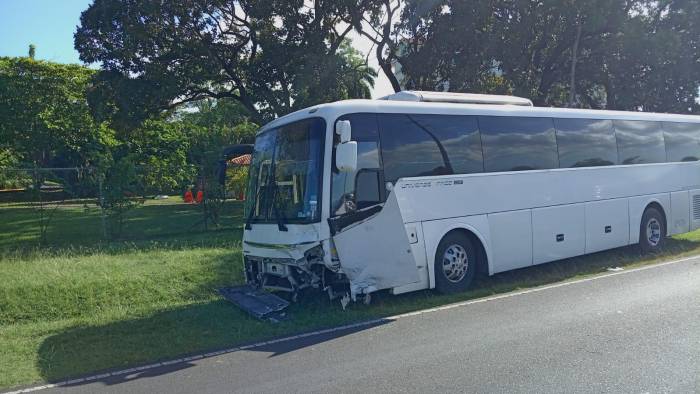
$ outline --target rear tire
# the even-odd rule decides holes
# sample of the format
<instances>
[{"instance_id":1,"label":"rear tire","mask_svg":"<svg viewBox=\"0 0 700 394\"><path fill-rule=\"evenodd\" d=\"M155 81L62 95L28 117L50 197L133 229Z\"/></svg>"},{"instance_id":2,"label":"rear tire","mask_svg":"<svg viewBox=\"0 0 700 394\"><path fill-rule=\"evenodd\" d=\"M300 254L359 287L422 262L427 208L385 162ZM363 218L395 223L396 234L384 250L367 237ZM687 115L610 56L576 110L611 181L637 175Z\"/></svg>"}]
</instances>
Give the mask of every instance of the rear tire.
<instances>
[{"instance_id":1,"label":"rear tire","mask_svg":"<svg viewBox=\"0 0 700 394\"><path fill-rule=\"evenodd\" d=\"M452 294L464 291L468 289L475 275L477 266L477 256L476 249L471 240L463 234L457 232L453 232L446 235L439 244L434 261L435 287L437 291L443 294Z\"/></svg>"},{"instance_id":2,"label":"rear tire","mask_svg":"<svg viewBox=\"0 0 700 394\"><path fill-rule=\"evenodd\" d=\"M648 207L644 212L640 225L639 244L642 253L657 253L662 249L665 243L666 231L666 224L662 214L656 207Z\"/></svg>"}]
</instances>

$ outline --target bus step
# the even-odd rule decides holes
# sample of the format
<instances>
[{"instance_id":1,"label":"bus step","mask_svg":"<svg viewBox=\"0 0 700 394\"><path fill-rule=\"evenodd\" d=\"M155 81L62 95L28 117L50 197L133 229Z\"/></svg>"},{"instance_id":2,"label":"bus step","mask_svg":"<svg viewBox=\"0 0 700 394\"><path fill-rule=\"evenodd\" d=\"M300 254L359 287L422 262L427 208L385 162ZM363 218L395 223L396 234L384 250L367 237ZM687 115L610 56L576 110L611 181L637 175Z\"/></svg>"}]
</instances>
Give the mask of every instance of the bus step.
<instances>
[{"instance_id":1,"label":"bus step","mask_svg":"<svg viewBox=\"0 0 700 394\"><path fill-rule=\"evenodd\" d=\"M242 285L244 286L228 287L217 290L224 298L255 317L262 320L266 319L274 322L283 320L287 317L284 309L289 306L289 302L271 293L261 290L249 285Z\"/></svg>"}]
</instances>

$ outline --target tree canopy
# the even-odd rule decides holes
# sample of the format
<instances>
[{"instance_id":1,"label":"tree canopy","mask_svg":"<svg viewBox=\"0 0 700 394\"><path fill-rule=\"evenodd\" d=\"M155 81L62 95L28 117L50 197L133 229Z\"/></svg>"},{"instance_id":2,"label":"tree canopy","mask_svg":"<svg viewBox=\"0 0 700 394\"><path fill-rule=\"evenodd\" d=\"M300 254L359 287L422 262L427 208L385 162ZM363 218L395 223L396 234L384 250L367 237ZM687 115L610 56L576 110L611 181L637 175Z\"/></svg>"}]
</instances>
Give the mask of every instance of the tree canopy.
<instances>
[{"instance_id":1,"label":"tree canopy","mask_svg":"<svg viewBox=\"0 0 700 394\"><path fill-rule=\"evenodd\" d=\"M0 188L8 179L2 169L21 167L95 167L105 174L114 174L116 170L128 168L133 171L143 189L152 192L177 190L192 183L205 166L211 167L221 155L222 147L235 143L252 142L257 125L249 121L249 113L239 102L229 99L209 99L194 103L180 111L155 114L132 128L118 132L109 127L109 121L97 122L92 118L86 97L92 88L91 79L97 72L84 66L60 64L35 60L29 57L14 58L0 58L0 141Z\"/></svg>"},{"instance_id":2,"label":"tree canopy","mask_svg":"<svg viewBox=\"0 0 700 394\"><path fill-rule=\"evenodd\" d=\"M322 101L368 96L374 71L357 61L357 54L346 43L346 37L353 27L339 24L350 6L344 1L324 0L311 3L303 1L255 0L189 0L166 2L158 0L95 0L81 16L81 23L75 35L75 46L84 62L102 64L91 99L98 115L115 118L118 124L129 125L143 120L155 112L206 98L228 98L239 102L256 122L266 121L299 108Z\"/></svg>"},{"instance_id":3,"label":"tree canopy","mask_svg":"<svg viewBox=\"0 0 700 394\"><path fill-rule=\"evenodd\" d=\"M508 93L529 97L538 105L574 106L594 108L672 112L700 112L697 100L700 83L700 0L669 0L659 1L637 0L488 0L476 2L461 0L384 0L376 2L372 12L356 15L355 25L376 44L380 64L397 91L401 88L489 93Z\"/></svg>"},{"instance_id":4,"label":"tree canopy","mask_svg":"<svg viewBox=\"0 0 700 394\"><path fill-rule=\"evenodd\" d=\"M0 58L0 142L0 152L6 151L8 156L12 155L14 163L23 162L30 165L47 166L83 166L97 163L100 159L115 142L113 132L104 124L94 121L90 113L85 97L85 92L95 71L79 65L67 65L35 60L29 57L13 58Z\"/></svg>"},{"instance_id":5,"label":"tree canopy","mask_svg":"<svg viewBox=\"0 0 700 394\"><path fill-rule=\"evenodd\" d=\"M128 157L140 164L173 169L174 161L153 163L158 157L172 156L180 167L203 165L222 145L252 141L255 127L273 118L317 103L349 98L369 97L376 73L346 37L354 29L371 41L381 69L395 88L512 94L530 97L537 105L547 105L688 113L700 113L697 100L700 83L700 0L486 0L475 2L463 0L320 0L316 2L267 0L186 0L168 3L158 0L96 0L83 12L74 43L83 61L100 65L100 70L35 60L36 47L30 46L28 57L0 59L0 165L81 166Z\"/></svg>"}]
</instances>

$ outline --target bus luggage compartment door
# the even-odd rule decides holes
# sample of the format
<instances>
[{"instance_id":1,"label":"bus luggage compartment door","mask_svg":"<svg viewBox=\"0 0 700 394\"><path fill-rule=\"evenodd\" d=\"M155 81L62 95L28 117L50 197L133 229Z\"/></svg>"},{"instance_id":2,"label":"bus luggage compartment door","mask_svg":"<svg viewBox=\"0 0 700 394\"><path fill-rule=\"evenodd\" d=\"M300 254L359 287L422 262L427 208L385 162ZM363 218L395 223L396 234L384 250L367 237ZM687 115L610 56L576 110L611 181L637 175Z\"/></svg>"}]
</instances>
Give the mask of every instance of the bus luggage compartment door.
<instances>
[{"instance_id":1,"label":"bus luggage compartment door","mask_svg":"<svg viewBox=\"0 0 700 394\"><path fill-rule=\"evenodd\" d=\"M415 259L411 251L410 243L404 225L395 192L392 192L379 212L366 219L350 225L337 231L333 238L342 269L350 281L351 295L353 300L357 294L367 294L375 291L418 282L419 277Z\"/></svg>"}]
</instances>

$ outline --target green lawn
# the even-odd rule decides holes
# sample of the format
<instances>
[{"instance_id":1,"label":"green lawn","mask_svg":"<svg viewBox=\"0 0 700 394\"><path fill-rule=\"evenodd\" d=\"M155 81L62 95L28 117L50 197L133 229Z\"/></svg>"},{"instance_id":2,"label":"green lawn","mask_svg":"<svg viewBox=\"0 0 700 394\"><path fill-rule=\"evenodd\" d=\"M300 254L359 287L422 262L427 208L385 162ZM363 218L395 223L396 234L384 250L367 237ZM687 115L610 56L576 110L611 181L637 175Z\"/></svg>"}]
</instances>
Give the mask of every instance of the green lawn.
<instances>
[{"instance_id":1,"label":"green lawn","mask_svg":"<svg viewBox=\"0 0 700 394\"><path fill-rule=\"evenodd\" d=\"M226 229L204 233L198 230L175 231L176 226L192 214L196 207L170 203L148 204L132 212L131 240L107 243L96 233L98 213L79 209L65 211L56 220L57 229L49 235L50 247L39 248L27 229L36 224L30 212L0 205L0 388L42 381L52 381L112 368L124 367L324 327L395 314L447 303L596 274L612 266L635 266L676 256L700 253L700 231L671 239L664 255L640 257L635 248L625 248L478 279L473 291L455 296L440 296L427 291L399 296L378 295L371 306L353 304L345 311L324 297L307 296L290 308L291 320L276 324L256 321L221 299L215 292L216 287L241 283L241 206L232 202L226 217Z\"/></svg>"},{"instance_id":2,"label":"green lawn","mask_svg":"<svg viewBox=\"0 0 700 394\"><path fill-rule=\"evenodd\" d=\"M201 232L203 228L203 214L201 206L183 203L180 197L171 198L166 200L146 200L144 204L127 213L121 238L125 240L143 240L158 237L183 235ZM47 211L53 211L46 235L48 246L91 246L104 240L101 211L94 203L71 202L64 204L53 210L54 205L49 204ZM0 249L25 249L38 245L40 239L38 214L36 209L19 204L0 204ZM227 203L222 213L221 228L230 230L239 227L242 219L242 203L233 201Z\"/></svg>"}]
</instances>

